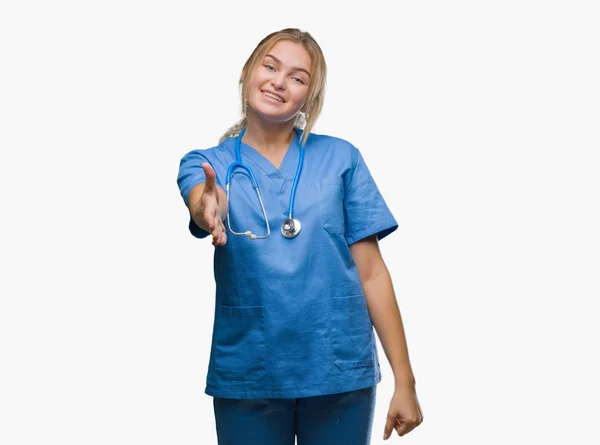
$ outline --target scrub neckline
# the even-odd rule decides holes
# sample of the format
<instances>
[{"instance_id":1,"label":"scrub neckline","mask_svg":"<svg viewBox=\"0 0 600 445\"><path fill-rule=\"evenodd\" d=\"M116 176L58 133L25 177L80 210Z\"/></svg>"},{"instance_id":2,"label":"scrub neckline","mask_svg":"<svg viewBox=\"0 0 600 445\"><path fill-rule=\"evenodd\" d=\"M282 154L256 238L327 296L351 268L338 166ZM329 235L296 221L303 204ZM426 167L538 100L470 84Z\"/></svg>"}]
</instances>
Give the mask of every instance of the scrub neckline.
<instances>
[{"instance_id":1,"label":"scrub neckline","mask_svg":"<svg viewBox=\"0 0 600 445\"><path fill-rule=\"evenodd\" d=\"M267 158L251 146L242 141L240 145L240 152L242 156L242 162L244 155L252 160L254 164L260 168L269 178L279 185L281 190L288 179L294 180L291 176L295 175L297 164L299 161L300 144L298 130L295 128L294 130L296 134L287 149L283 159L279 168L275 167ZM232 149L235 147L235 139L231 137Z\"/></svg>"}]
</instances>

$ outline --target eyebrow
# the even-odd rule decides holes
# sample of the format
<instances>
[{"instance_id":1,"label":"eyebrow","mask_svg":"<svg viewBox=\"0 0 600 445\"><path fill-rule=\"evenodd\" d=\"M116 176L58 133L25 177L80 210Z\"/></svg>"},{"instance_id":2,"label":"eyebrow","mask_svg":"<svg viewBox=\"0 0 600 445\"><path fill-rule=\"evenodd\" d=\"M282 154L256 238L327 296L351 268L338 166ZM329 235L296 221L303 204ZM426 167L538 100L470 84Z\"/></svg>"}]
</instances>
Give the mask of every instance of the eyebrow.
<instances>
[{"instance_id":1,"label":"eyebrow","mask_svg":"<svg viewBox=\"0 0 600 445\"><path fill-rule=\"evenodd\" d=\"M301 71L307 74L309 77L310 79L310 74L306 69L298 67L292 67L292 70L297 71ZM270 54L268 54L264 57L270 57L276 61L278 63L283 65L281 61L277 58L274 56Z\"/></svg>"}]
</instances>

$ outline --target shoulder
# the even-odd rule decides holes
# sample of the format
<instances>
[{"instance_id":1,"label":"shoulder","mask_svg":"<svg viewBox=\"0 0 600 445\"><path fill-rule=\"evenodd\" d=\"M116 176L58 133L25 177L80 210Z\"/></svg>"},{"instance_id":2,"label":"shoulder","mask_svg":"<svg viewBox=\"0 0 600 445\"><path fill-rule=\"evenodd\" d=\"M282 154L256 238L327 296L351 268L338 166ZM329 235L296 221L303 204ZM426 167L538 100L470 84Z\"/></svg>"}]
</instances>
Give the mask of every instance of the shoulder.
<instances>
[{"instance_id":1,"label":"shoulder","mask_svg":"<svg viewBox=\"0 0 600 445\"><path fill-rule=\"evenodd\" d=\"M222 142L218 145L207 148L197 149L190 150L181 157L180 164L199 161L204 162L210 162L217 159L222 153L228 151L230 143L231 137Z\"/></svg>"},{"instance_id":2,"label":"shoulder","mask_svg":"<svg viewBox=\"0 0 600 445\"><path fill-rule=\"evenodd\" d=\"M321 153L330 152L336 156L346 156L352 159L355 159L359 150L356 146L349 141L341 137L324 134L319 134L311 132L307 141L307 148L310 147L320 151Z\"/></svg>"}]
</instances>

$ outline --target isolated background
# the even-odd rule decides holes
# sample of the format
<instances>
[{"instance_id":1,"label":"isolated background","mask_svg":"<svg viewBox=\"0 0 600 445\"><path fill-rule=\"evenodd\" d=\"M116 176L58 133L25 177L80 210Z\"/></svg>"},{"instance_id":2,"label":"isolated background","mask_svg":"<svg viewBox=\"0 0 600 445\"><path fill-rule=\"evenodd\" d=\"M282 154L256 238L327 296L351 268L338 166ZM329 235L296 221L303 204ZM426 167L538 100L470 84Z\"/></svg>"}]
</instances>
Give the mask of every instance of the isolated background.
<instances>
[{"instance_id":1,"label":"isolated background","mask_svg":"<svg viewBox=\"0 0 600 445\"><path fill-rule=\"evenodd\" d=\"M117 1L5 1L0 8L0 176L2 215L0 237L0 444L216 444L211 398L204 393L214 303L211 241L194 239L187 231L188 215L175 182L180 158L191 149L210 147L239 116L238 79L241 66L262 36L291 25L311 32L326 54L329 74L325 107L314 131L343 137L358 146L399 224L399 230L381 243L403 316L425 422L405 438L392 437L387 443L426 444L598 444L598 313L600 250L599 182L600 116L599 15L593 1L538 1L304 2ZM394 379L381 348L382 374L371 443L380 444Z\"/></svg>"}]
</instances>

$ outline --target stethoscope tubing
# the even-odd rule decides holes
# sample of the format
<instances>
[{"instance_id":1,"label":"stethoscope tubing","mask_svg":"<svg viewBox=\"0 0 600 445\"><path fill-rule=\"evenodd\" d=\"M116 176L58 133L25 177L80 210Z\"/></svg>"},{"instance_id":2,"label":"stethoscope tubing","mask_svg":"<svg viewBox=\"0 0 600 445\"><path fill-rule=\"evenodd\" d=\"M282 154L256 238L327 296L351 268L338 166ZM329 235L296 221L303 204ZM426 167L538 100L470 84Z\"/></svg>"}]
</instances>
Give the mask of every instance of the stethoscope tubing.
<instances>
[{"instance_id":1,"label":"stethoscope tubing","mask_svg":"<svg viewBox=\"0 0 600 445\"><path fill-rule=\"evenodd\" d=\"M266 223L267 235L263 236L257 236L248 231L244 233L233 231L230 224L229 211L227 215L227 222L229 230L234 234L239 235L245 235L251 237L251 239L262 239L267 238L270 234L270 227L265 209L260 192L257 180L251 167L243 163L241 157L241 140L247 128L243 128L237 137L235 143L235 151L236 161L229 165L226 176L226 187L228 206L230 199L230 185L232 177L236 168L240 168L247 173L257 194ZM304 159L304 148L301 144L298 165L292 187L288 209L288 218L293 221L293 213L297 188L303 165Z\"/></svg>"}]
</instances>

